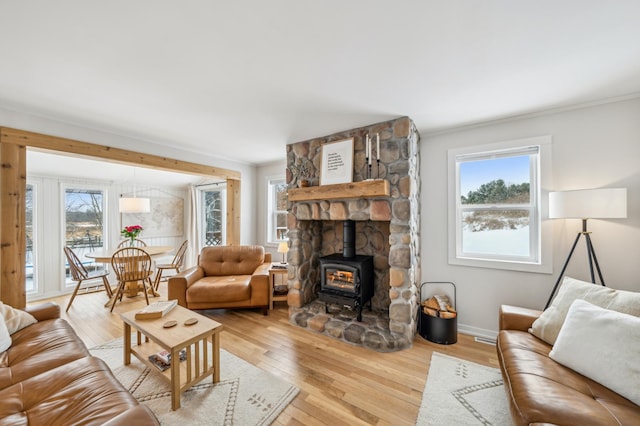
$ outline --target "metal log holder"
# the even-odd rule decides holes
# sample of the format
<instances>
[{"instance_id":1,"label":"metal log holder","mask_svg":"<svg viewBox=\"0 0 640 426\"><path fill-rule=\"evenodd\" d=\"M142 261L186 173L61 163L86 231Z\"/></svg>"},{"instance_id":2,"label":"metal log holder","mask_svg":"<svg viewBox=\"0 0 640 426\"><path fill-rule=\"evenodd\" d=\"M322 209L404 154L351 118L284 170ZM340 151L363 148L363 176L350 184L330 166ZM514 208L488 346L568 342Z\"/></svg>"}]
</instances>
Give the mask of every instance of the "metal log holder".
<instances>
[{"instance_id":1,"label":"metal log holder","mask_svg":"<svg viewBox=\"0 0 640 426\"><path fill-rule=\"evenodd\" d=\"M419 311L419 334L424 338L429 341L440 344L455 344L457 341L457 328L456 287L453 282L444 282L435 281L431 282L423 282L420 286L420 303L426 299L422 299L422 290L425 285L445 284L450 285L453 290L453 308L456 309L456 316L453 318L446 318L434 317L424 313L421 305Z\"/></svg>"}]
</instances>

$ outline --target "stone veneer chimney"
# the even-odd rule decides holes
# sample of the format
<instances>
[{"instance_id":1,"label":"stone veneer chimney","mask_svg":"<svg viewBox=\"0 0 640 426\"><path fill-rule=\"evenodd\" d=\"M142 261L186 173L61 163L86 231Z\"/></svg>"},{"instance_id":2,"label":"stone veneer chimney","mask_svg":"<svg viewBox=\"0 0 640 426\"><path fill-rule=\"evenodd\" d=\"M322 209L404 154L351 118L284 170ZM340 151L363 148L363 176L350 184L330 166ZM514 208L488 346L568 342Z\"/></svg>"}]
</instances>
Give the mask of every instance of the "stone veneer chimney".
<instances>
[{"instance_id":1,"label":"stone veneer chimney","mask_svg":"<svg viewBox=\"0 0 640 426\"><path fill-rule=\"evenodd\" d=\"M397 119L302 142L287 145L287 164L306 162L311 168L311 188L301 191L312 191L319 183L323 144L350 138L354 139L353 183L366 180L367 166L365 162L365 135L380 135L380 168L373 160L372 177L389 181L389 195L366 197L355 196L343 199L313 199L288 203L288 236L291 244L288 256L289 316L292 323L356 344L380 351L393 351L410 347L416 332L416 320L419 303L420 259L420 176L419 135L411 118L403 117ZM340 311L326 311L316 301L320 278L319 257L343 251L341 240L343 221L349 219L356 222L356 253L374 256L375 290L373 301L373 313L363 310L363 324L352 322L352 318ZM287 167L287 183L290 190L297 187L297 179Z\"/></svg>"}]
</instances>

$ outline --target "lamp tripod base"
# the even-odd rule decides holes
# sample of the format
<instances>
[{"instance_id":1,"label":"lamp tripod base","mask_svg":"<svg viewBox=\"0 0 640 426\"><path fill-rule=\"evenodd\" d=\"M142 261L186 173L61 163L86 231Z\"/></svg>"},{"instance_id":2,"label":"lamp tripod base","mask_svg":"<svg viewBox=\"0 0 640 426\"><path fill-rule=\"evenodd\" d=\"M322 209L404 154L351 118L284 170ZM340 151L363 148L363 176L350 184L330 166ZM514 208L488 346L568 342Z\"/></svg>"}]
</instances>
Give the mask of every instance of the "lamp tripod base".
<instances>
[{"instance_id":1,"label":"lamp tripod base","mask_svg":"<svg viewBox=\"0 0 640 426\"><path fill-rule=\"evenodd\" d=\"M605 284L590 236L591 233L587 230L587 219L582 219L582 231L578 233L576 238L560 273L546 304L544 309L547 309L550 305L562 279L580 238L583 234L585 236L590 273L592 283L596 284L596 281L594 271L594 265L598 275L601 285L605 287Z\"/></svg>"}]
</instances>

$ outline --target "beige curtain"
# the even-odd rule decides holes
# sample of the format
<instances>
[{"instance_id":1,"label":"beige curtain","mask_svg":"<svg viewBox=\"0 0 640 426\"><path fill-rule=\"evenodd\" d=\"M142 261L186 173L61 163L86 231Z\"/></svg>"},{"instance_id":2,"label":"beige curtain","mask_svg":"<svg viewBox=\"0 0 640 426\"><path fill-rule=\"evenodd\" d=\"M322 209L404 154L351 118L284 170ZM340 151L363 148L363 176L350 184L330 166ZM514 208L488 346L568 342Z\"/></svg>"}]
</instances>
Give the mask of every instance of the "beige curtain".
<instances>
[{"instance_id":1,"label":"beige curtain","mask_svg":"<svg viewBox=\"0 0 640 426\"><path fill-rule=\"evenodd\" d=\"M196 185L189 185L189 202L186 210L187 218L187 224L186 235L189 241L187 252L185 258L185 269L196 265L199 252L199 247L201 247L200 234L201 234L200 229L202 225L199 221L199 212L201 208Z\"/></svg>"}]
</instances>

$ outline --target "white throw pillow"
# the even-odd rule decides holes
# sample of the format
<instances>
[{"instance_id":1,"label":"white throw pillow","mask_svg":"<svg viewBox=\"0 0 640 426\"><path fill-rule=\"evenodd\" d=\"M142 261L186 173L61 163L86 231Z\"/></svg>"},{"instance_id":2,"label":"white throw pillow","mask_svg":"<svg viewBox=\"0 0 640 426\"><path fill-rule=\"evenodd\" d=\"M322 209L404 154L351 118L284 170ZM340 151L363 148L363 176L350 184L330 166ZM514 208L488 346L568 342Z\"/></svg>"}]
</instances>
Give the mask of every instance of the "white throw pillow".
<instances>
[{"instance_id":1,"label":"white throw pillow","mask_svg":"<svg viewBox=\"0 0 640 426\"><path fill-rule=\"evenodd\" d=\"M553 345L562 326L570 306L577 299L582 299L600 307L640 317L640 293L618 290L603 286L574 279L566 276L553 302L532 325L529 332L549 344Z\"/></svg>"},{"instance_id":2,"label":"white throw pillow","mask_svg":"<svg viewBox=\"0 0 640 426\"><path fill-rule=\"evenodd\" d=\"M5 351L11 346L12 342L11 337L9 333L6 325L3 318L0 317L0 353L4 352Z\"/></svg>"},{"instance_id":3,"label":"white throw pillow","mask_svg":"<svg viewBox=\"0 0 640 426\"><path fill-rule=\"evenodd\" d=\"M601 308L582 300L576 300L571 306L554 346L549 355L551 359L603 385L640 406L640 364L637 359L640 352L640 318L626 314Z\"/></svg>"},{"instance_id":4,"label":"white throw pillow","mask_svg":"<svg viewBox=\"0 0 640 426\"><path fill-rule=\"evenodd\" d=\"M16 309L8 305L4 304L0 301L0 314L4 319L4 321L9 332L9 334L13 334L18 331L24 328L37 322L37 320L30 314L22 310Z\"/></svg>"}]
</instances>

